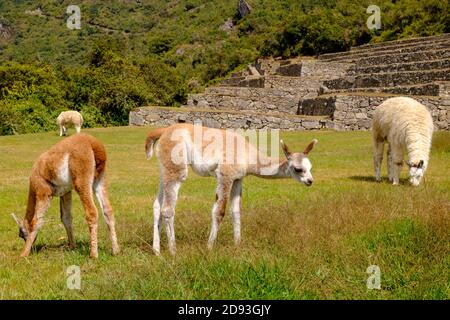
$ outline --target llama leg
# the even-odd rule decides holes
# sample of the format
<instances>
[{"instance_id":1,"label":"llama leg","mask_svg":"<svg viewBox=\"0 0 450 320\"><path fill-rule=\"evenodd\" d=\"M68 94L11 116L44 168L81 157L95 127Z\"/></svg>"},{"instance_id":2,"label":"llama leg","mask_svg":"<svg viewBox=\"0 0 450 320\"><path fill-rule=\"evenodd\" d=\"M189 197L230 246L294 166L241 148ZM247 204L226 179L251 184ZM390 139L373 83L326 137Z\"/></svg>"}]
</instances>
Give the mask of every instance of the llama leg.
<instances>
[{"instance_id":1,"label":"llama leg","mask_svg":"<svg viewBox=\"0 0 450 320\"><path fill-rule=\"evenodd\" d=\"M235 180L232 187L231 194L231 204L230 208L232 216L233 221L234 241L236 245L240 244L241 238L241 225L240 216L242 196L242 180Z\"/></svg>"},{"instance_id":2,"label":"llama leg","mask_svg":"<svg viewBox=\"0 0 450 320\"><path fill-rule=\"evenodd\" d=\"M393 162L392 158L391 149L390 145L388 145L387 156L387 166L389 181L392 182L393 182Z\"/></svg>"},{"instance_id":3,"label":"llama leg","mask_svg":"<svg viewBox=\"0 0 450 320\"><path fill-rule=\"evenodd\" d=\"M117 239L115 227L115 219L111 205L109 199L105 178L101 177L95 186L95 193L99 203L105 220L109 230L112 245L112 249L113 255L119 254L120 250Z\"/></svg>"},{"instance_id":4,"label":"llama leg","mask_svg":"<svg viewBox=\"0 0 450 320\"><path fill-rule=\"evenodd\" d=\"M81 129L82 128L78 125L76 125L75 128L76 132L79 133L80 133Z\"/></svg>"},{"instance_id":5,"label":"llama leg","mask_svg":"<svg viewBox=\"0 0 450 320\"><path fill-rule=\"evenodd\" d=\"M381 182L381 165L383 158L384 145L384 141L381 141L375 138L374 141L374 155L373 162L374 160L375 178L377 182Z\"/></svg>"},{"instance_id":6,"label":"llama leg","mask_svg":"<svg viewBox=\"0 0 450 320\"><path fill-rule=\"evenodd\" d=\"M75 181L75 188L78 193L85 212L86 220L88 224L90 235L90 258L98 258L98 242L97 238L98 220L98 212L93 199L93 193L91 187L92 183L86 182Z\"/></svg>"},{"instance_id":7,"label":"llama leg","mask_svg":"<svg viewBox=\"0 0 450 320\"><path fill-rule=\"evenodd\" d=\"M42 196L37 199L36 200L34 215L31 221L28 221L28 235L26 240L25 245L20 257L24 257L28 256L35 241L37 236L38 231L43 224L43 218L45 213L48 209L50 205L51 197L47 195L46 196Z\"/></svg>"},{"instance_id":8,"label":"llama leg","mask_svg":"<svg viewBox=\"0 0 450 320\"><path fill-rule=\"evenodd\" d=\"M232 183L224 180L219 177L218 180L218 184L216 190L216 201L213 206L212 213L212 219L211 230L208 242L208 248L212 249L213 246L217 237L218 230L219 226L225 215L226 203L229 197Z\"/></svg>"},{"instance_id":9,"label":"llama leg","mask_svg":"<svg viewBox=\"0 0 450 320\"><path fill-rule=\"evenodd\" d=\"M60 125L60 136L63 136L63 127L64 126Z\"/></svg>"},{"instance_id":10,"label":"llama leg","mask_svg":"<svg viewBox=\"0 0 450 320\"><path fill-rule=\"evenodd\" d=\"M176 252L175 235L174 226L174 222L175 208L179 189L181 185L181 181L174 181L165 183L163 193L162 209L161 212L165 222L166 234L167 234L169 250L173 256Z\"/></svg>"},{"instance_id":11,"label":"llama leg","mask_svg":"<svg viewBox=\"0 0 450 320\"><path fill-rule=\"evenodd\" d=\"M76 247L73 234L72 221L71 206L72 208L72 194L73 193L69 192L68 193L60 197L60 210L61 220L64 226L67 233L69 245L70 248L73 249Z\"/></svg>"},{"instance_id":12,"label":"llama leg","mask_svg":"<svg viewBox=\"0 0 450 320\"><path fill-rule=\"evenodd\" d=\"M402 150L398 150L395 149L391 150L393 166L392 170L393 180L392 179L393 185L397 185L399 184L399 180L400 174L403 164L403 154Z\"/></svg>"},{"instance_id":13,"label":"llama leg","mask_svg":"<svg viewBox=\"0 0 450 320\"><path fill-rule=\"evenodd\" d=\"M153 249L156 255L160 255L160 245L161 223L162 225L161 216L161 206L163 202L163 191L164 187L161 179L159 189L157 197L154 202L153 207L153 220L154 224L153 235Z\"/></svg>"}]
</instances>

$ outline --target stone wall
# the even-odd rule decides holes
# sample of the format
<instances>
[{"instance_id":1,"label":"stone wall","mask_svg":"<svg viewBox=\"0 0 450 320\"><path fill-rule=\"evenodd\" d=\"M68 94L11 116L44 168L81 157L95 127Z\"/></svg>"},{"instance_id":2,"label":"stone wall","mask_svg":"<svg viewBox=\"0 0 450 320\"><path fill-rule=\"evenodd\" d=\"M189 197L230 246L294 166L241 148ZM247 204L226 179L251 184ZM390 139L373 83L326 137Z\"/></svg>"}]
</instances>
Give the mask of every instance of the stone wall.
<instances>
[{"instance_id":1,"label":"stone wall","mask_svg":"<svg viewBox=\"0 0 450 320\"><path fill-rule=\"evenodd\" d=\"M381 64L380 63L381 60L383 64L390 64L405 63L415 61L438 60L448 58L450 57L450 50L446 49L440 50L431 50L427 51L406 53L398 54L397 53L381 55L373 56L366 57L361 59L355 58L360 66L369 66ZM343 62L356 62L352 59L348 59Z\"/></svg>"},{"instance_id":2,"label":"stone wall","mask_svg":"<svg viewBox=\"0 0 450 320\"><path fill-rule=\"evenodd\" d=\"M157 126L168 126L177 123L193 123L200 120L204 126L218 128L266 129L295 130L308 130L329 128L333 128L333 124L328 117L306 117L291 115L264 114L250 113L246 114L241 112L221 111L217 110L215 111L200 109L175 108L159 107L142 107L132 110L129 117L129 125L142 126L150 125Z\"/></svg>"},{"instance_id":3,"label":"stone wall","mask_svg":"<svg viewBox=\"0 0 450 320\"><path fill-rule=\"evenodd\" d=\"M287 77L272 75L265 76L265 81L264 88L271 88L286 91L303 95L316 95L319 93L322 82L322 80L315 77Z\"/></svg>"},{"instance_id":4,"label":"stone wall","mask_svg":"<svg viewBox=\"0 0 450 320\"><path fill-rule=\"evenodd\" d=\"M273 128L285 130L329 129L340 130L368 130L371 126L372 114L375 108L389 97L401 95L411 96L428 107L432 114L436 129L450 131L450 33L442 36L392 42L354 48L348 52L325 54L316 59L304 57L286 60L276 59L261 59L254 65L234 73L219 86L207 88L203 94L189 95L187 106L179 108L140 108L130 112L130 125L154 125L163 126L180 122L193 122L200 119L208 126L252 129Z\"/></svg>"},{"instance_id":5,"label":"stone wall","mask_svg":"<svg viewBox=\"0 0 450 320\"><path fill-rule=\"evenodd\" d=\"M165 126L177 123L193 123L197 120L202 120L204 125L211 127L224 128L265 129L297 130L330 129L339 131L360 130L367 130L371 129L372 114L376 107L389 97L387 96L340 95L324 97L302 101L303 115L295 115L271 113L244 112L229 110L217 110L193 108L144 107L133 110L130 114L129 124L140 126L146 125ZM450 97L415 97L418 101L425 105L431 112L436 130L450 130ZM331 117L314 115L328 113ZM326 108L317 112L317 108Z\"/></svg>"},{"instance_id":6,"label":"stone wall","mask_svg":"<svg viewBox=\"0 0 450 320\"><path fill-rule=\"evenodd\" d=\"M297 114L299 101L302 96L306 96L307 92L302 92L299 90L293 90L293 91L274 89L222 87L211 87L206 90L205 94L189 95L187 106L189 108L201 108L237 110L246 111L255 111L263 113L272 112L293 114Z\"/></svg>"},{"instance_id":7,"label":"stone wall","mask_svg":"<svg viewBox=\"0 0 450 320\"><path fill-rule=\"evenodd\" d=\"M418 43L431 43L438 42L449 39L449 34L442 34L440 35L424 37L420 37L407 39L388 41L380 43L368 44L352 47L350 52L360 51L365 50L372 50L383 49L391 47L395 47L398 48L404 46L410 45L414 45Z\"/></svg>"},{"instance_id":8,"label":"stone wall","mask_svg":"<svg viewBox=\"0 0 450 320\"><path fill-rule=\"evenodd\" d=\"M346 89L357 88L382 87L393 87L403 85L411 85L427 83L435 81L450 81L450 73L448 69L439 69L437 70L415 71L397 72L389 73L367 74L368 75L363 74L355 76L348 76L337 79L329 80L324 81L324 86L330 89Z\"/></svg>"},{"instance_id":9,"label":"stone wall","mask_svg":"<svg viewBox=\"0 0 450 320\"><path fill-rule=\"evenodd\" d=\"M320 77L321 80L333 79L345 76L347 72L354 64L347 63L327 62L323 62L315 60L302 60L302 77Z\"/></svg>"},{"instance_id":10,"label":"stone wall","mask_svg":"<svg viewBox=\"0 0 450 320\"><path fill-rule=\"evenodd\" d=\"M378 106L389 97L372 96L350 96L341 95L330 98L334 100L334 111L332 116L334 125L334 129L342 131L353 130L369 130L371 127L372 115L377 106ZM450 130L450 98L440 97L415 97L415 99L425 105L430 111L433 117L435 128L439 130Z\"/></svg>"}]
</instances>

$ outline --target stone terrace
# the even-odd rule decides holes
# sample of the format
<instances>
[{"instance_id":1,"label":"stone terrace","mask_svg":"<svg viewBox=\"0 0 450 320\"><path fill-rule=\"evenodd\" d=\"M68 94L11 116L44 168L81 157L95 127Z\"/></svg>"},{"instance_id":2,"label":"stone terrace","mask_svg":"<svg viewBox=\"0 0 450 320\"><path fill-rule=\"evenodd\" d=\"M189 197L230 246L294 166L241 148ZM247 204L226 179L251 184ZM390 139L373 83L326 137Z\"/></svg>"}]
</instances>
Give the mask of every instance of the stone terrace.
<instances>
[{"instance_id":1,"label":"stone terrace","mask_svg":"<svg viewBox=\"0 0 450 320\"><path fill-rule=\"evenodd\" d=\"M160 126L202 120L203 124L211 127L252 129L277 128L284 130L306 130L327 128L337 130L368 130L371 125L371 115L376 106L389 97L401 95L411 96L430 108L437 129L450 130L450 33L438 36L411 39L366 45L353 48L347 52L325 54L316 58L298 58L287 60L263 59L241 71L234 73L217 86L208 88L201 94L194 94L189 96L187 105L179 108L155 107L137 108L130 113L130 125L155 125Z\"/></svg>"}]
</instances>

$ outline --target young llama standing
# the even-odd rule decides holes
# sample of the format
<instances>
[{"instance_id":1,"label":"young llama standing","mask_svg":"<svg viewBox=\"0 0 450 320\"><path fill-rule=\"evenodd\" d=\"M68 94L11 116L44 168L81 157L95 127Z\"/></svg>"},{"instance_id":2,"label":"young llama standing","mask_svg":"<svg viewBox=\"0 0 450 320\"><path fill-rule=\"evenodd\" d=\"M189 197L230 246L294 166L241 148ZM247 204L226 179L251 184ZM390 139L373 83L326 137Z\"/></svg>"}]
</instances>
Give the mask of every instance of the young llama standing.
<instances>
[{"instance_id":1,"label":"young llama standing","mask_svg":"<svg viewBox=\"0 0 450 320\"><path fill-rule=\"evenodd\" d=\"M158 195L153 206L154 218L153 249L156 254L160 254L160 229L164 218L170 253L175 254L175 238L174 223L175 207L180 186L182 182L186 180L188 172L188 164L199 176L213 176L217 179L216 200L212 209L212 220L208 248L212 248L217 236L219 226L224 217L227 202L230 198L230 209L233 221L234 237L235 244L239 244L241 239L240 216L243 178L248 175L252 175L264 178L283 178L290 177L308 186L312 186L313 180L311 172L312 165L307 156L318 140L313 140L302 153L291 153L285 144L281 142L286 159L271 158L259 151L240 135L234 132L187 124L177 124L166 128L153 130L149 133L145 145L148 159L152 157L155 143L159 140L157 151L160 165L160 186ZM227 152L229 141L236 141L236 146L240 144L244 146L238 153L233 146L231 160ZM227 149L223 143L215 143L210 140L227 142Z\"/></svg>"},{"instance_id":2,"label":"young llama standing","mask_svg":"<svg viewBox=\"0 0 450 320\"><path fill-rule=\"evenodd\" d=\"M105 174L106 160L106 150L102 143L93 137L85 134L77 134L58 143L40 156L33 166L29 184L28 203L25 218L22 220L13 215L19 227L19 236L25 240L25 245L21 255L23 257L28 256L35 240L39 229L43 225L45 213L49 207L52 197L60 197L60 208L61 220L66 230L70 247L74 249L75 245L72 227L72 216L71 212L72 198L71 189L75 189L79 196L84 209L90 233L90 255L93 259L98 257L97 229L98 212L93 199L94 192L99 202L111 236L113 254L117 254L119 250L116 236L114 215L109 201Z\"/></svg>"},{"instance_id":3,"label":"young llama standing","mask_svg":"<svg viewBox=\"0 0 450 320\"><path fill-rule=\"evenodd\" d=\"M428 166L433 130L434 130L432 118L430 113L424 105L411 98L405 97L396 97L388 99L378 106L373 115L373 132L375 176L377 181L381 181L381 166L385 142L388 143L387 159L389 180L395 185L399 184L399 178L403 163L403 155L405 149L408 157L407 163L409 170L409 180L412 185L418 186Z\"/></svg>"}]
</instances>

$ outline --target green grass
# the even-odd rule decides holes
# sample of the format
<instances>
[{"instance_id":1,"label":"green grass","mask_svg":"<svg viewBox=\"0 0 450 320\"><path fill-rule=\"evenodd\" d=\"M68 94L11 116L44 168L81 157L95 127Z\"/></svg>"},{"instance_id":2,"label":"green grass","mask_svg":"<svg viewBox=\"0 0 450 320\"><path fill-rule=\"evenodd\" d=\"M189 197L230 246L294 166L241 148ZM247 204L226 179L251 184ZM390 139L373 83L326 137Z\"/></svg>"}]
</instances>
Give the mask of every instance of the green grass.
<instances>
[{"instance_id":1,"label":"green grass","mask_svg":"<svg viewBox=\"0 0 450 320\"><path fill-rule=\"evenodd\" d=\"M105 223L101 220L99 232L99 260L90 260L87 227L78 197L74 197L74 225L78 249L71 251L67 248L65 231L59 220L58 199L54 199L36 243L36 250L26 259L18 259L23 244L10 213L24 214L27 194L27 183L32 164L39 154L61 139L54 133L0 137L0 299L288 299L450 299L450 267L450 132L436 132L434 139L430 165L423 184L416 189L406 184L394 187L385 182L378 184L372 179L371 141L369 132L308 132L282 133L283 140L294 150L302 150L314 136L320 141L310 158L314 166L315 184L309 189L291 180L263 180L249 176L244 183L242 229L243 243L237 248L233 245L231 221L228 213L219 233L218 243L211 253L206 248L210 219L210 210L214 200L215 179L198 177L191 172L180 192L176 216L177 257L173 258L168 253L164 235L161 257L156 257L151 250L152 226L152 203L157 192L159 173L156 158L146 162L143 144L148 128L123 128L84 130L105 142L109 156L108 171L111 199L116 215L119 241L123 252L117 257L112 256ZM82 290L67 290L66 285L66 268L72 265L81 266ZM381 270L381 290L368 290L366 268L377 264Z\"/></svg>"}]
</instances>

